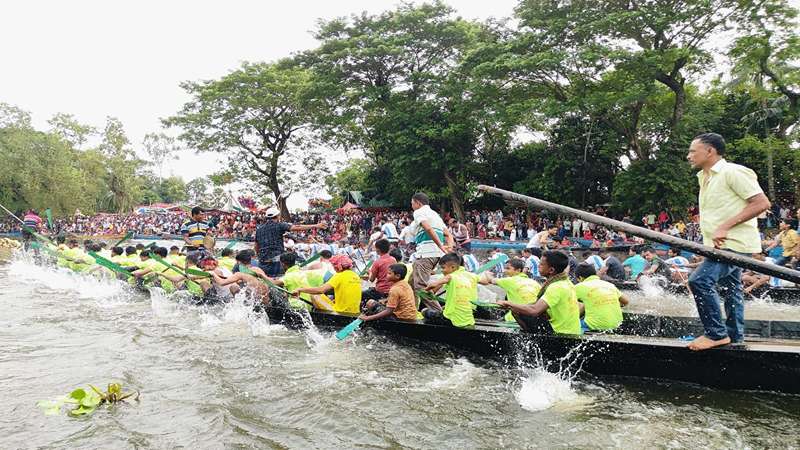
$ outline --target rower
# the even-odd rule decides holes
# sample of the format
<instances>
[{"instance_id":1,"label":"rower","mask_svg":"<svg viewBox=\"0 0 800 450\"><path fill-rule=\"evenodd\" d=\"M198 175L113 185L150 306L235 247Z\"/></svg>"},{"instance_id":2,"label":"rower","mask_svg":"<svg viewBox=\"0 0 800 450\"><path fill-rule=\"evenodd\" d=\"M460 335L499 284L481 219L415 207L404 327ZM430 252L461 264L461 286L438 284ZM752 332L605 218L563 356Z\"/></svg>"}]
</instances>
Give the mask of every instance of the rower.
<instances>
[{"instance_id":1,"label":"rower","mask_svg":"<svg viewBox=\"0 0 800 450\"><path fill-rule=\"evenodd\" d=\"M158 272L163 268L159 262L150 257L150 251L143 251L139 254L140 262L137 269L131 273L135 278L140 279L147 285L152 285L153 274Z\"/></svg>"},{"instance_id":2,"label":"rower","mask_svg":"<svg viewBox=\"0 0 800 450\"><path fill-rule=\"evenodd\" d=\"M435 295L442 287L446 287L445 304L444 309L438 302L425 300L427 307L421 311L427 323L450 325L458 327L466 327L475 325L472 301L477 300L477 282L478 276L463 270L461 257L456 253L447 253L440 259L439 264L444 275L441 279L429 283L425 289Z\"/></svg>"},{"instance_id":3,"label":"rower","mask_svg":"<svg viewBox=\"0 0 800 450\"><path fill-rule=\"evenodd\" d=\"M292 292L301 288L312 287L309 283L307 276L307 272L303 271L296 265L297 259L297 255L293 253L285 253L281 255L280 260L284 274L282 278L278 279L272 279L273 283L278 286L283 286L287 291ZM312 306L291 295L288 300L291 307L297 309L303 309L312 310ZM302 293L299 298L314 303L314 297L318 296Z\"/></svg>"},{"instance_id":4,"label":"rower","mask_svg":"<svg viewBox=\"0 0 800 450\"><path fill-rule=\"evenodd\" d=\"M780 244L782 248L781 256L774 258L777 265L784 265L792 261L792 268L800 255L800 239L797 232L792 227L792 223L790 219L785 219L780 222L779 227L780 231L774 239L773 243L764 250L768 252Z\"/></svg>"},{"instance_id":5,"label":"rower","mask_svg":"<svg viewBox=\"0 0 800 450\"><path fill-rule=\"evenodd\" d=\"M604 261L603 265L597 272L597 274L600 278L610 282L617 281L625 281L626 276L623 264L620 260L606 249L601 249L599 254Z\"/></svg>"},{"instance_id":6,"label":"rower","mask_svg":"<svg viewBox=\"0 0 800 450\"><path fill-rule=\"evenodd\" d=\"M23 223L25 227L23 227L22 232L23 242L26 249L27 249L30 243L35 237L30 231L37 232L41 231L43 221L33 209L29 209L23 217Z\"/></svg>"},{"instance_id":7,"label":"rower","mask_svg":"<svg viewBox=\"0 0 800 450\"><path fill-rule=\"evenodd\" d=\"M138 243L135 247L136 254L137 256L141 254L141 253L145 248L145 247L142 243Z\"/></svg>"},{"instance_id":8,"label":"rower","mask_svg":"<svg viewBox=\"0 0 800 450\"><path fill-rule=\"evenodd\" d=\"M645 259L650 265L640 274L643 276L651 276L656 275L665 277L667 281L672 281L672 274L669 267L655 252L651 247L646 247L642 253Z\"/></svg>"},{"instance_id":9,"label":"rower","mask_svg":"<svg viewBox=\"0 0 800 450\"><path fill-rule=\"evenodd\" d=\"M690 261L681 255L680 249L676 248L670 248L668 251L669 258L663 262L670 268L672 276L672 281L680 283L688 281L688 274L692 271Z\"/></svg>"},{"instance_id":10,"label":"rower","mask_svg":"<svg viewBox=\"0 0 800 450\"><path fill-rule=\"evenodd\" d=\"M374 300L369 300L366 304L366 312L358 317L364 322L388 318L392 318L397 320L414 321L417 317L417 310L414 292L411 287L405 280L407 273L407 269L405 265L396 263L388 266L388 274L387 278L392 284L389 290L387 299L378 301Z\"/></svg>"},{"instance_id":11,"label":"rower","mask_svg":"<svg viewBox=\"0 0 800 450\"><path fill-rule=\"evenodd\" d=\"M204 258L199 261L200 268L204 271L212 274L212 285L207 289L204 299L208 303L215 303L221 301L228 301L240 290L238 285L233 283L229 284L221 284L217 282L218 278L225 280L234 274L226 268L219 266L218 261L212 256L207 254Z\"/></svg>"},{"instance_id":12,"label":"rower","mask_svg":"<svg viewBox=\"0 0 800 450\"><path fill-rule=\"evenodd\" d=\"M358 275L351 270L352 266L352 260L348 257L344 255L338 255L329 260L337 273L321 286L295 289L292 293L297 294L305 293L312 294L325 294L333 289L334 295L333 304L325 302L325 296L321 296L320 301L314 303L316 308L326 310L332 310L336 312L356 313L360 313L361 295L361 281Z\"/></svg>"},{"instance_id":13,"label":"rower","mask_svg":"<svg viewBox=\"0 0 800 450\"><path fill-rule=\"evenodd\" d=\"M252 266L252 260L254 253L250 250L241 250L236 256L238 271L224 279L216 272L212 273L213 279L216 284L220 286L227 286L235 283L239 283L251 289L258 301L266 305L270 304L269 288L262 280L269 279L260 267ZM187 262L191 259L187 255Z\"/></svg>"},{"instance_id":14,"label":"rower","mask_svg":"<svg viewBox=\"0 0 800 450\"><path fill-rule=\"evenodd\" d=\"M362 310L367 300L379 300L387 297L393 282L388 279L389 266L397 263L396 259L388 254L390 249L390 242L386 239L380 239L375 242L375 247L378 254L378 258L371 267L368 275L363 276L370 282L375 283L375 286L367 289L362 292Z\"/></svg>"},{"instance_id":15,"label":"rower","mask_svg":"<svg viewBox=\"0 0 800 450\"><path fill-rule=\"evenodd\" d=\"M125 258L120 265L127 268L134 267L138 267L139 263L139 258L137 252L136 247L132 246L128 246L125 250Z\"/></svg>"},{"instance_id":16,"label":"rower","mask_svg":"<svg viewBox=\"0 0 800 450\"><path fill-rule=\"evenodd\" d=\"M499 306L510 310L522 329L529 332L553 332L559 334L566 334L577 335L582 334L580 322L580 312L574 286L570 281L566 272L569 265L568 255L560 251L547 251L542 256L540 266L540 272L546 277L546 281L539 292L537 301L533 304L520 305L507 301L496 302Z\"/></svg>"},{"instance_id":17,"label":"rower","mask_svg":"<svg viewBox=\"0 0 800 450\"><path fill-rule=\"evenodd\" d=\"M589 263L593 265L595 269L595 271L599 271L604 266L604 262L603 258L599 255L599 251L594 251L597 253L587 252L583 254L585 262Z\"/></svg>"},{"instance_id":18,"label":"rower","mask_svg":"<svg viewBox=\"0 0 800 450\"><path fill-rule=\"evenodd\" d=\"M180 253L179 247L172 245L169 250L169 254L166 256L165 260L169 262L169 263L178 267L185 267L185 256Z\"/></svg>"},{"instance_id":19,"label":"rower","mask_svg":"<svg viewBox=\"0 0 800 450\"><path fill-rule=\"evenodd\" d=\"M477 259L467 248L463 247L459 247L457 251L460 256L462 257L463 265L465 268L465 270L471 273L475 273L479 269L480 265Z\"/></svg>"},{"instance_id":20,"label":"rower","mask_svg":"<svg viewBox=\"0 0 800 450\"><path fill-rule=\"evenodd\" d=\"M623 263L623 268L627 268L629 271L629 279L633 280L637 280L640 274L643 272L647 265L647 261L642 257L634 247L629 248L629 256Z\"/></svg>"},{"instance_id":21,"label":"rower","mask_svg":"<svg viewBox=\"0 0 800 450\"><path fill-rule=\"evenodd\" d=\"M507 261L504 267L505 278L494 278L488 270L485 276L480 279L479 283L484 285L493 284L498 286L506 292L506 296L509 302L522 305L527 304L534 304L541 289L541 285L534 280L530 278L524 273L525 263L522 259L514 258ZM515 322L513 315L510 311L505 314L505 321L510 322Z\"/></svg>"},{"instance_id":22,"label":"rower","mask_svg":"<svg viewBox=\"0 0 800 450\"><path fill-rule=\"evenodd\" d=\"M595 267L588 263L581 263L576 269L576 276L580 282L574 286L582 317L581 324L583 331L603 331L616 329L623 321L622 307L626 306L629 302L628 298L620 292L616 286L599 278L596 274Z\"/></svg>"},{"instance_id":23,"label":"rower","mask_svg":"<svg viewBox=\"0 0 800 450\"><path fill-rule=\"evenodd\" d=\"M224 248L221 253L221 256L218 261L219 266L224 268L232 272L233 268L236 263L236 261L234 257L234 253L233 249L228 248Z\"/></svg>"}]
</instances>

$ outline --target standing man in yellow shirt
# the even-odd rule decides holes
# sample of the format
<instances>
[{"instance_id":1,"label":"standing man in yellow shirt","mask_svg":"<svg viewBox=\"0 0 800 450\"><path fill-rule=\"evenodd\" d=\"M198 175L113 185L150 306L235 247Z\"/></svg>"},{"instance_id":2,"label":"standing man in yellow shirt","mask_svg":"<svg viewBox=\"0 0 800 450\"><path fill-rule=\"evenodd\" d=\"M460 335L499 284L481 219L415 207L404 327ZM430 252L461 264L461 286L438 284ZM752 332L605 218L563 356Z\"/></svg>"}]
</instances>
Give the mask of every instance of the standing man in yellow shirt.
<instances>
[{"instance_id":1,"label":"standing man in yellow shirt","mask_svg":"<svg viewBox=\"0 0 800 450\"><path fill-rule=\"evenodd\" d=\"M781 258L776 258L775 264L782 266L791 260L795 262L800 252L800 238L797 232L792 228L791 220L787 219L783 219L779 226L781 231L776 237L773 243L766 250L768 251L780 244L783 250Z\"/></svg>"},{"instance_id":2,"label":"standing man in yellow shirt","mask_svg":"<svg viewBox=\"0 0 800 450\"><path fill-rule=\"evenodd\" d=\"M704 245L732 251L748 256L761 252L761 244L756 217L771 207L758 182L756 174L749 168L728 162L723 158L725 151L725 140L717 133L706 133L698 136L691 143L687 157L693 168L701 170L697 173L700 189L699 194L700 226ZM689 277L689 286L694 296L700 318L704 326L704 335L689 343L687 348L697 351L743 341L744 317L743 292L740 267L727 263L707 258ZM723 326L719 304L719 292L723 293L727 320Z\"/></svg>"}]
</instances>

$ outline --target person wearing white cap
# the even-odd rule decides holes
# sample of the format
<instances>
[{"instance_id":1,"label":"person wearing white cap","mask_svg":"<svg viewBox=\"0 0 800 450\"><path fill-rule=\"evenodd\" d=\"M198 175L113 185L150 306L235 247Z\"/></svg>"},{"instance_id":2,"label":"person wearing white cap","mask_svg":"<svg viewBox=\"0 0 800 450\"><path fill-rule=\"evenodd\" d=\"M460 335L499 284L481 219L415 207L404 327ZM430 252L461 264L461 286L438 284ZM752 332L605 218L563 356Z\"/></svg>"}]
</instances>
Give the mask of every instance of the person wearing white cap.
<instances>
[{"instance_id":1,"label":"person wearing white cap","mask_svg":"<svg viewBox=\"0 0 800 450\"><path fill-rule=\"evenodd\" d=\"M285 252L283 235L288 231L305 231L313 229L323 229L327 226L323 223L307 225L295 225L290 223L278 221L277 218L280 214L278 208L272 207L265 212L266 219L265 223L259 225L255 233L255 251L259 260L259 265L266 274L271 277L275 277L281 274L281 267L279 259L280 255Z\"/></svg>"}]
</instances>

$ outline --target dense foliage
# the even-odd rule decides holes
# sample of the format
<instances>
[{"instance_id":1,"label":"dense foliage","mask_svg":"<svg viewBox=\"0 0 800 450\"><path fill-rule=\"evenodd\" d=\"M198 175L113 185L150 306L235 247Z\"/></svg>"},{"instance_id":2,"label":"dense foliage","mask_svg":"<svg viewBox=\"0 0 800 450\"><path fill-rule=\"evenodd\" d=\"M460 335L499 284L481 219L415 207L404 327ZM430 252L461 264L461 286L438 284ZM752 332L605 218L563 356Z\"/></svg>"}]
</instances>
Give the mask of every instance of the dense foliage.
<instances>
[{"instance_id":1,"label":"dense foliage","mask_svg":"<svg viewBox=\"0 0 800 450\"><path fill-rule=\"evenodd\" d=\"M58 114L49 121L51 129L44 131L34 129L28 113L12 106L0 103L0 202L16 212L28 207L49 208L58 216L75 214L76 209L87 215L97 212L129 212L139 203L176 202L188 199L185 183L177 177L159 178L148 170L149 164L135 155L118 119L109 118L103 130L99 132L92 127L78 123L68 114ZM98 139L98 146L86 147L89 139Z\"/></svg>"}]
</instances>

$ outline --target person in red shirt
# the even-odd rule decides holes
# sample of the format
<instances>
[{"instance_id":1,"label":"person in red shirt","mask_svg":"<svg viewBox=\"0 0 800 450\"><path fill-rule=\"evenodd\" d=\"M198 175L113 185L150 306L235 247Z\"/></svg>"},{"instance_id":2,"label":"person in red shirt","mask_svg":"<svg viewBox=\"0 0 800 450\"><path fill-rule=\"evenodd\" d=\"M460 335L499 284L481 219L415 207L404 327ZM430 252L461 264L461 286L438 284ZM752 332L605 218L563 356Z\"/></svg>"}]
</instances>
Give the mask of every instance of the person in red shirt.
<instances>
[{"instance_id":1,"label":"person in red shirt","mask_svg":"<svg viewBox=\"0 0 800 450\"><path fill-rule=\"evenodd\" d=\"M374 244L378 257L373 264L368 275L368 280L376 285L362 292L362 311L365 305L368 300L379 300L387 297L390 289L394 283L389 278L389 267L397 263L396 259L388 254L390 250L390 242L386 239L379 239Z\"/></svg>"}]
</instances>

